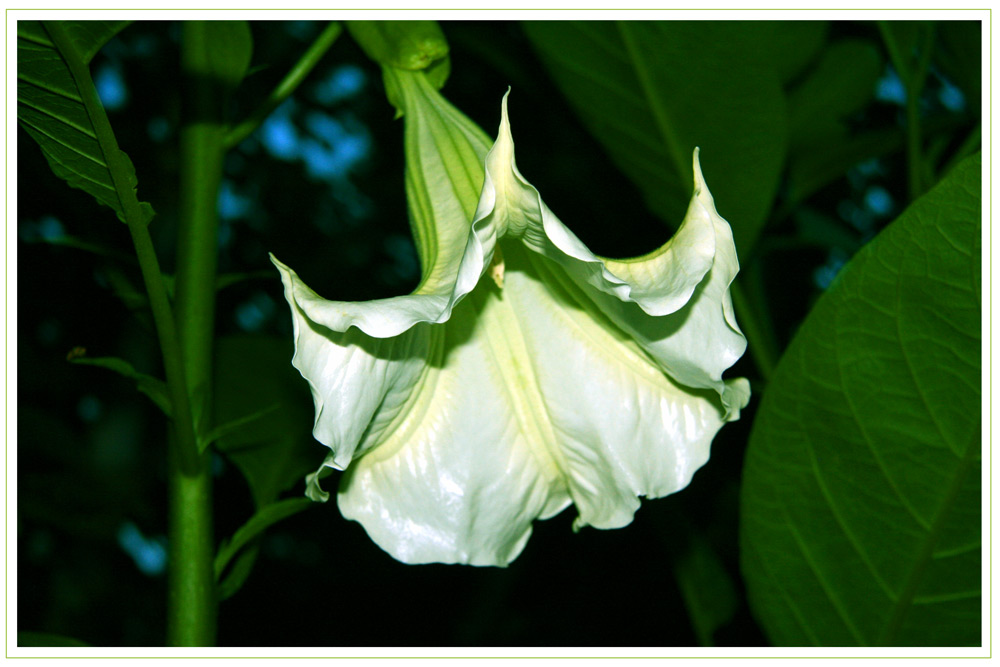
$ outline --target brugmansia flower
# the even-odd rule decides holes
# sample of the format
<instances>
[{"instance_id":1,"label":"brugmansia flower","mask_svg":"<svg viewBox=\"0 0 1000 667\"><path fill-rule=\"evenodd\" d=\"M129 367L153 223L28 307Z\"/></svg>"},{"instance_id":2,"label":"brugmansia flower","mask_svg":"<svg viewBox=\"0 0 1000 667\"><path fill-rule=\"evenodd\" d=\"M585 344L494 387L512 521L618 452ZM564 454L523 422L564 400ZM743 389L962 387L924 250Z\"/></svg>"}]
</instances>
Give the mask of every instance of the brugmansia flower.
<instances>
[{"instance_id":1,"label":"brugmansia flower","mask_svg":"<svg viewBox=\"0 0 1000 667\"><path fill-rule=\"evenodd\" d=\"M494 143L429 85L423 73L386 70L387 89L405 116L408 204L423 271L421 285L409 295L358 303L325 301L275 258L293 314L296 351L293 362L311 386L316 410L314 436L331 450L320 469L344 469L337 498L343 516L360 522L377 544L401 561L506 565L523 550L534 519L551 517L572 504L579 513L574 525L616 529L631 522L641 496L660 497L681 490L708 458L711 440L724 422L736 419L750 396L746 379L724 381L720 375L744 353L746 343L734 319L728 288L738 269L731 229L718 214L694 156L694 193L686 217L672 240L645 257L623 260L599 259L552 213L516 167L505 95L498 137ZM325 500L317 472L307 478L310 498Z\"/></svg>"}]
</instances>

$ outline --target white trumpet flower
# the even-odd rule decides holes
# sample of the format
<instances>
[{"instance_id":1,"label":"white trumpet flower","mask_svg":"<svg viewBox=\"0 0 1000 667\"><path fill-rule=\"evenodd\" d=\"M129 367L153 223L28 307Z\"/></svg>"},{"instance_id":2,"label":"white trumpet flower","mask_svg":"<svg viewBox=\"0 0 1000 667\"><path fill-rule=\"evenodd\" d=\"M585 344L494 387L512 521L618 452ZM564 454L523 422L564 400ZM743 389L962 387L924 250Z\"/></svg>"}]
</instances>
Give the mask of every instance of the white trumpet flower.
<instances>
[{"instance_id":1,"label":"white trumpet flower","mask_svg":"<svg viewBox=\"0 0 1000 667\"><path fill-rule=\"evenodd\" d=\"M429 85L423 73L386 70L386 81L406 117L407 201L423 272L422 284L410 295L364 302L339 302L322 299L276 258L293 316L296 352L292 362L311 386L316 412L314 436L331 450L317 473L308 477L308 495L319 501L327 498L318 481L327 468L344 470L337 498L343 516L360 522L378 545L402 562L507 565L524 549L535 519L551 517L572 504L578 512L574 527L620 528L630 523L642 497L658 498L683 489L709 457L711 440L724 423L737 418L750 396L746 379L722 380L722 375L743 353L747 344L735 320L729 290L739 266L729 225L717 212L694 153L694 193L682 225L666 244L642 258L614 260L597 257L548 209L535 188L517 171L505 97L498 137L491 147L486 135ZM591 192L598 184L579 184Z\"/></svg>"}]
</instances>

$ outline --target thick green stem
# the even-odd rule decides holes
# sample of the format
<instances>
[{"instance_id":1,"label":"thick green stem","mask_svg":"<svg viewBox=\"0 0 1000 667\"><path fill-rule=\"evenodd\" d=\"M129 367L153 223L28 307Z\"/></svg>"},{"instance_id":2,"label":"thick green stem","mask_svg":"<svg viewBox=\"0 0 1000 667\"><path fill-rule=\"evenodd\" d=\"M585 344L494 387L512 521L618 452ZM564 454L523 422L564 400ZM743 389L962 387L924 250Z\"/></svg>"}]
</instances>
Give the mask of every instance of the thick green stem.
<instances>
[{"instance_id":1,"label":"thick green stem","mask_svg":"<svg viewBox=\"0 0 1000 667\"><path fill-rule=\"evenodd\" d=\"M213 646L215 641L217 603L214 576L214 552L212 504L212 479L207 465L196 475L185 474L177 464L177 460L172 458L169 469L169 552L167 642L171 646Z\"/></svg>"},{"instance_id":2,"label":"thick green stem","mask_svg":"<svg viewBox=\"0 0 1000 667\"><path fill-rule=\"evenodd\" d=\"M217 200L224 156L222 110L225 89L213 76L208 25L204 22L185 22L182 32L182 80L184 87L184 118L180 134L181 175L177 281L175 316L199 442L210 428L211 392L217 252ZM168 644L178 646L207 646L215 643L217 601L213 567L214 555L211 472L208 451L200 454L197 470L192 475L175 464L170 467L170 559L168 609Z\"/></svg>"}]
</instances>

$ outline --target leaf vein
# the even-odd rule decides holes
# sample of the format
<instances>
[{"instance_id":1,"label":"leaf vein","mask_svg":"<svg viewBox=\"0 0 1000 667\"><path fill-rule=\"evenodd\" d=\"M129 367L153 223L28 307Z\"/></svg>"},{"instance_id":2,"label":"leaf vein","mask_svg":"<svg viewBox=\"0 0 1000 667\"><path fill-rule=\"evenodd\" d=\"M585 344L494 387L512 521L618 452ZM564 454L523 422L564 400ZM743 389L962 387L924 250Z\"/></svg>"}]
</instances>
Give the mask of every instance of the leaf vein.
<instances>
[{"instance_id":1,"label":"leaf vein","mask_svg":"<svg viewBox=\"0 0 1000 667\"><path fill-rule=\"evenodd\" d=\"M19 96L18 103L34 110L78 131L89 138L96 140L96 135L90 127L83 126L64 116L55 114L49 109L35 104L30 100Z\"/></svg>"},{"instance_id":2,"label":"leaf vein","mask_svg":"<svg viewBox=\"0 0 1000 667\"><path fill-rule=\"evenodd\" d=\"M18 75L18 82L22 81L35 87L76 103L82 104L83 100L78 94L74 95L68 91L53 87L47 83L30 78L26 74L22 73Z\"/></svg>"},{"instance_id":3,"label":"leaf vein","mask_svg":"<svg viewBox=\"0 0 1000 667\"><path fill-rule=\"evenodd\" d=\"M858 644L863 646L868 645L863 636L855 626L843 606L833 587L826 580L816 563L813 556L799 532L791 516L787 512L787 507L783 506L783 511L789 531L803 556L806 563L812 571L831 604Z\"/></svg>"}]
</instances>

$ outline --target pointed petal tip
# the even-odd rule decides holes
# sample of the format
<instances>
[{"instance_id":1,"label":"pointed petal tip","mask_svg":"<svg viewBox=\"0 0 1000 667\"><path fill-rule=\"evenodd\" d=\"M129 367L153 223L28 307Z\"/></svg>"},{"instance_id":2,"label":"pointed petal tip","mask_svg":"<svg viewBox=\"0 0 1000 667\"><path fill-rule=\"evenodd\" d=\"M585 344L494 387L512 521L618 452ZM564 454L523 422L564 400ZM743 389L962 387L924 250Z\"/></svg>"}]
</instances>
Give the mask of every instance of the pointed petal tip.
<instances>
[{"instance_id":1,"label":"pointed petal tip","mask_svg":"<svg viewBox=\"0 0 1000 667\"><path fill-rule=\"evenodd\" d=\"M279 260L277 258L273 253L270 252L268 253L270 261L275 265L275 267L284 272L290 271L289 267Z\"/></svg>"},{"instance_id":2,"label":"pointed petal tip","mask_svg":"<svg viewBox=\"0 0 1000 667\"><path fill-rule=\"evenodd\" d=\"M695 188L696 193L706 188L703 175L700 163L700 147L695 147L693 154L693 165Z\"/></svg>"},{"instance_id":3,"label":"pointed petal tip","mask_svg":"<svg viewBox=\"0 0 1000 667\"><path fill-rule=\"evenodd\" d=\"M708 187L704 177L700 162L700 147L696 147L693 152L694 191L694 196L702 200L703 202L712 204L714 210L714 199Z\"/></svg>"},{"instance_id":4,"label":"pointed petal tip","mask_svg":"<svg viewBox=\"0 0 1000 667\"><path fill-rule=\"evenodd\" d=\"M502 113L501 126L509 126L508 111L508 99L511 89L509 85L507 90L504 94L502 98Z\"/></svg>"}]
</instances>

